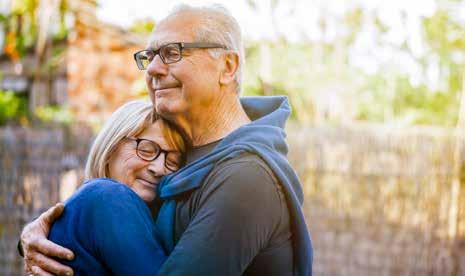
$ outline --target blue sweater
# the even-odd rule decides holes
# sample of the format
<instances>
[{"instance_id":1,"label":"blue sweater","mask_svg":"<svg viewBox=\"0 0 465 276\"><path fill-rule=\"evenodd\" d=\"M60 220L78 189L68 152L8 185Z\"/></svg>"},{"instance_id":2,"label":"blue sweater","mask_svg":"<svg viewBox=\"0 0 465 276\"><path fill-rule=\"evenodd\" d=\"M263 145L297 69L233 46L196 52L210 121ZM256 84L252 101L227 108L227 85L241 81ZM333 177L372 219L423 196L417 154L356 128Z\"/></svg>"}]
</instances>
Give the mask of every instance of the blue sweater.
<instances>
[{"instance_id":1,"label":"blue sweater","mask_svg":"<svg viewBox=\"0 0 465 276\"><path fill-rule=\"evenodd\" d=\"M70 199L65 202L65 210L61 217L53 223L49 236L50 240L73 251L75 255L74 261L60 261L64 264L73 268L75 275L156 275L166 257L165 253L160 245L157 234L149 208L141 198L127 186L110 179L95 179L84 184Z\"/></svg>"},{"instance_id":2,"label":"blue sweater","mask_svg":"<svg viewBox=\"0 0 465 276\"><path fill-rule=\"evenodd\" d=\"M301 184L296 174L289 164L286 157L288 149L285 140L284 126L290 114L290 108L286 97L277 96L275 97L247 97L241 99L241 103L252 122L237 129L222 140L211 153L193 162L175 173L164 178L160 184L158 194L165 200L160 210L156 223L162 237L163 246L168 253L174 249L174 221L176 209L175 195L176 196L200 187L215 165L238 156L245 152L256 154L266 162L284 188L289 210L292 220L292 230L294 258L294 267L295 275L312 275L313 250L309 232L305 220L302 208L303 200L303 193Z\"/></svg>"}]
</instances>

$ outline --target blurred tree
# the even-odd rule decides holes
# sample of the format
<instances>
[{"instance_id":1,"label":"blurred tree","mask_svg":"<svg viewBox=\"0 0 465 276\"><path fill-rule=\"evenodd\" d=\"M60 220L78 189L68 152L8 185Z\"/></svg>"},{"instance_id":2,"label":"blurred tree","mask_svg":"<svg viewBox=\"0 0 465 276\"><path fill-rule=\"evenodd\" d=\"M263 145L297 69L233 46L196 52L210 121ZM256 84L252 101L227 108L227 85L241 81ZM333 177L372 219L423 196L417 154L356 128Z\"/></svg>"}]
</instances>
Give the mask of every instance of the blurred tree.
<instances>
[{"instance_id":1,"label":"blurred tree","mask_svg":"<svg viewBox=\"0 0 465 276\"><path fill-rule=\"evenodd\" d=\"M12 60L15 62L19 60L25 53L26 49L31 48L34 44L37 38L37 29L36 10L39 2L32 0L26 0L22 1L13 1L11 4L11 13L2 15L3 21L5 25L6 35L4 50L5 54Z\"/></svg>"},{"instance_id":2,"label":"blurred tree","mask_svg":"<svg viewBox=\"0 0 465 276\"><path fill-rule=\"evenodd\" d=\"M299 42L290 42L276 30L274 39L246 42L247 63L244 88L245 94L266 95L281 93L289 96L294 109L293 117L302 122L331 121L337 123L354 120L395 123L408 125L413 124L432 124L454 126L457 120L459 96L465 65L465 26L454 12L454 7L461 2L436 1L436 7L431 14L418 15L397 10L399 22L393 25L392 21L387 21L382 5L372 10L357 4L348 5L343 14L334 14L329 11L326 3L317 1L314 8L318 10L316 22L319 38L310 39L303 34ZM250 6L257 14L267 9L272 16L280 13L276 10L281 8L280 1L270 1L267 6L263 2L248 0ZM371 46L362 57L356 55L361 42ZM367 71L356 63L364 62L376 67ZM393 35L402 35L402 42L392 42ZM279 29L278 21L273 21L273 29ZM415 43L420 45L424 50L420 51ZM419 28L410 30L412 24Z\"/></svg>"},{"instance_id":3,"label":"blurred tree","mask_svg":"<svg viewBox=\"0 0 465 276\"><path fill-rule=\"evenodd\" d=\"M47 38L49 37L54 40L60 40L65 39L68 31L65 21L65 17L68 10L67 0L11 0L11 8L9 13L0 15L0 21L5 25L6 35L4 50L6 55L15 62L22 58L28 49L35 49L37 55L43 53ZM52 19L58 22L53 22L54 27L50 26Z\"/></svg>"},{"instance_id":4,"label":"blurred tree","mask_svg":"<svg viewBox=\"0 0 465 276\"><path fill-rule=\"evenodd\" d=\"M462 77L465 72L465 26L451 16L451 11L440 6L432 16L423 18L421 27L422 37L425 44L426 51L420 55L414 53L414 49L407 45L396 49L400 55L404 53L420 67L420 83L412 83L411 76L401 72L398 68L385 68L374 76L367 76L372 80L367 82L365 89L361 89L362 94L372 93L372 97L369 102L362 102L358 117L360 119L380 121L394 121L406 124L434 124L450 126L455 126L458 116L459 100L462 84ZM379 26L380 32L386 32L387 26ZM392 92L387 94L389 87L392 87ZM390 111L387 117L386 110Z\"/></svg>"},{"instance_id":5,"label":"blurred tree","mask_svg":"<svg viewBox=\"0 0 465 276\"><path fill-rule=\"evenodd\" d=\"M128 30L134 33L143 34L147 34L151 33L155 26L155 24L154 20L150 18L145 18L147 19L141 19L134 21L130 27L129 26Z\"/></svg>"},{"instance_id":6,"label":"blurred tree","mask_svg":"<svg viewBox=\"0 0 465 276\"><path fill-rule=\"evenodd\" d=\"M9 11L0 18L5 31L5 39L4 52L14 65L16 74L23 74L23 64L22 59L28 55L32 62L28 62L27 75L32 74L33 81L29 95L29 105L32 115L37 107L47 103L51 87L50 85L52 76L54 72L64 60L65 50L61 42L66 40L70 27L65 17L71 12L67 0L10 0L11 5Z\"/></svg>"}]
</instances>

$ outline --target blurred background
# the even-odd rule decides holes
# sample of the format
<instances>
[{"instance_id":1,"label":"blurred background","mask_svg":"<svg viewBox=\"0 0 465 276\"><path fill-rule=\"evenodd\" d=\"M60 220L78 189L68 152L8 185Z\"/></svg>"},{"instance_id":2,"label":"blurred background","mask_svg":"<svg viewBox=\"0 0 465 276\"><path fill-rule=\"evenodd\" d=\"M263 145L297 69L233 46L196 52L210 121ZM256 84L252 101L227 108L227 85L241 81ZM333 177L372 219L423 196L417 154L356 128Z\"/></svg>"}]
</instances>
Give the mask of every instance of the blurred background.
<instances>
[{"instance_id":1,"label":"blurred background","mask_svg":"<svg viewBox=\"0 0 465 276\"><path fill-rule=\"evenodd\" d=\"M238 0L234 1L217 1L227 7L238 20L244 32L246 56L244 95L288 95L293 108L292 119L288 126L289 158L301 178L305 191L305 212L314 243L314 275L465 275L465 2L448 0L350 0ZM131 54L144 47L150 32L178 1L42 0L0 0L0 275L22 275L22 260L17 256L16 245L22 226L55 202L65 200L81 184L85 159L93 137L107 117L121 104L131 99L148 98L143 73L137 69ZM188 1L195 5L209 3L205 1Z\"/></svg>"}]
</instances>

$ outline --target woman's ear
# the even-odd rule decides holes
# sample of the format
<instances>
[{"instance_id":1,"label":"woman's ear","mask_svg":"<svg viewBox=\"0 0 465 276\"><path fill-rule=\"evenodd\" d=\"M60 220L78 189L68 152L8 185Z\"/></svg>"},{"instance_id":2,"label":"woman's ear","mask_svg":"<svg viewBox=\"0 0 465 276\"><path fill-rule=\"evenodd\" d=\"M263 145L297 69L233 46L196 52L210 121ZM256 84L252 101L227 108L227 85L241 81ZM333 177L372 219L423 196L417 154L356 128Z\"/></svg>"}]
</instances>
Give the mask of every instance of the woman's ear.
<instances>
[{"instance_id":1,"label":"woman's ear","mask_svg":"<svg viewBox=\"0 0 465 276\"><path fill-rule=\"evenodd\" d=\"M239 64L239 57L237 53L230 51L231 52L224 53L222 58L223 60L223 67L221 72L220 75L219 83L222 85L227 85L234 81L236 72L238 70Z\"/></svg>"}]
</instances>

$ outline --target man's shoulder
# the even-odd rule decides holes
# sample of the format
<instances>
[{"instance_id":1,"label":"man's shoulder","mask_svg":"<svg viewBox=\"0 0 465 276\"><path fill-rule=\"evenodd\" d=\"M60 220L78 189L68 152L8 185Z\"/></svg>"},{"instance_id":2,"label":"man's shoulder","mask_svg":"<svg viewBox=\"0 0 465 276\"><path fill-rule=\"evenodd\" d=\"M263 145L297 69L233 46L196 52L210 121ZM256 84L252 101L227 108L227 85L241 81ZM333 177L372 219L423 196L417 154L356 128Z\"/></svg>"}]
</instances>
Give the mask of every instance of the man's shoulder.
<instances>
[{"instance_id":1,"label":"man's shoulder","mask_svg":"<svg viewBox=\"0 0 465 276\"><path fill-rule=\"evenodd\" d=\"M240 174L245 175L251 176L259 174L264 174L269 176L270 180L276 181L276 179L273 172L266 162L256 154L248 152L244 152L233 158L228 159L224 161L217 163L210 174L210 176L215 176L215 174L223 174L228 175L240 173Z\"/></svg>"},{"instance_id":2,"label":"man's shoulder","mask_svg":"<svg viewBox=\"0 0 465 276\"><path fill-rule=\"evenodd\" d=\"M222 161L216 164L209 174L205 178L201 186L190 193L186 193L178 198L178 208L183 209L187 206L191 215L195 213L201 206L224 204L229 204L236 205L238 201L244 204L247 202L262 202L261 206L268 204L274 208L280 208L284 206L281 185L270 168L265 161L255 154L246 152L239 155L233 158Z\"/></svg>"},{"instance_id":3,"label":"man's shoulder","mask_svg":"<svg viewBox=\"0 0 465 276\"><path fill-rule=\"evenodd\" d=\"M241 154L233 158L217 163L205 180L203 186L203 191L209 191L220 188L226 190L235 190L231 194L242 193L253 193L258 190L263 197L268 193L263 193L265 190L274 193L278 187L278 182L273 172L264 160L257 155L252 153L241 153Z\"/></svg>"}]
</instances>

